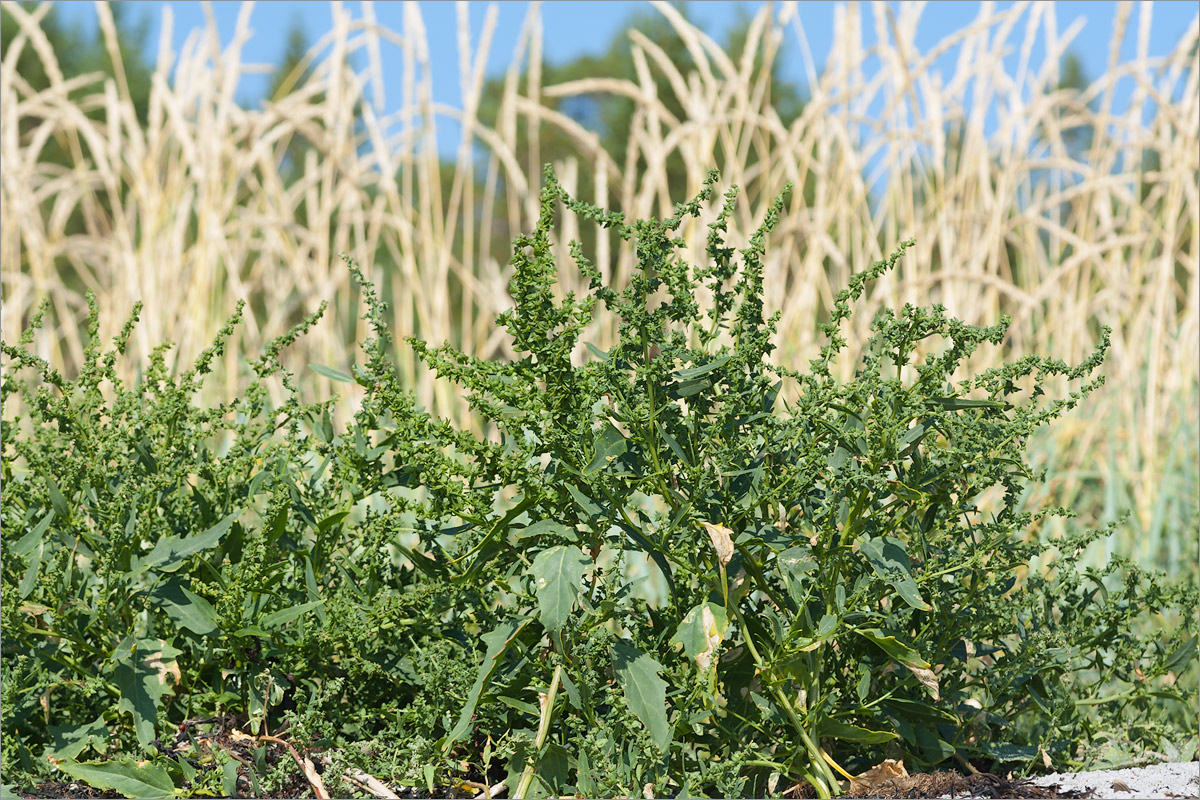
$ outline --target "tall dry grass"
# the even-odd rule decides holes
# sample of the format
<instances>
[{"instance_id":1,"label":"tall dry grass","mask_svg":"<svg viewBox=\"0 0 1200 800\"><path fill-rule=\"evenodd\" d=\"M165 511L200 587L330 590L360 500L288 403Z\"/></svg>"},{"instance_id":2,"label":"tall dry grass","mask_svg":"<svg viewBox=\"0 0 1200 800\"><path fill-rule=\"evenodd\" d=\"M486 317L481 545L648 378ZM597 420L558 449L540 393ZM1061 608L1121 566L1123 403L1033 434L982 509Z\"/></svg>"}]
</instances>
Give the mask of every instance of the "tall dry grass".
<instances>
[{"instance_id":1,"label":"tall dry grass","mask_svg":"<svg viewBox=\"0 0 1200 800\"><path fill-rule=\"evenodd\" d=\"M84 287L97 291L104 337L113 335L138 299L146 304L127 371L157 343L170 338L187 364L242 298L252 307L239 347L251 351L327 299L328 317L292 350L292 366L320 363L347 369L366 327L339 250L372 267L390 292L396 334L454 341L476 355L504 358L509 343L491 320L507 304L508 246L497 234L532 227L541 175L521 165L540 162L539 132L558 128L576 143L577 155L554 166L569 190L585 169L594 175L595 201L640 216L663 213L696 190L709 167L743 189L734 228L746 237L786 180L799 186L771 245L766 273L768 302L782 311L779 357L802 365L821 344L814 320L849 276L911 236L918 242L897 273L879 282L849 339L858 346L875 307L936 301L972 323L1014 315L1008 355L1035 351L1077 361L1093 346L1099 324L1114 327L1108 386L1041 446L1067 494L1086 488L1099 463L1121 480L1141 526L1151 527L1174 448L1186 448L1181 463L1194 463L1197 389L1200 105L1195 19L1166 58L1147 56L1152 3L1118 6L1108 70L1082 93L1057 90L1061 58L1080 29L1059 30L1052 4L982 5L977 20L924 53L913 44L923 6L848 5L828 32L805 29L803 4L768 5L753 20L743 53L728 53L666 4L654 4L684 38L697 68L681 72L647 36L630 31L636 82L602 76L562 85L542 85L543 32L534 3L506 71L498 124L485 127L478 115L498 7L487 6L482 35L472 43L466 18L479 8L459 3L459 48L457 68L465 100L460 109L432 101L432 58L418 5L407 3L401 32L377 25L370 2L356 19L335 3L332 28L312 49L313 76L259 109L234 103L239 81L256 68L241 57L250 29L250 7L244 7L232 42L222 50L213 20L173 53L171 11L166 7L148 122L139 124L124 83L110 8L96 7L118 77L64 79L39 24L47 5L31 13L5 2L23 32L0 66L2 338L13 342L39 301L51 300L53 322L35 341L40 355L71 370L83 356ZM637 104L627 158L619 163L594 134L553 109L549 100L594 92L622 93ZM811 97L799 119L785 126L769 103L770 64L787 49L801 56ZM423 403L440 414L465 417L462 398L425 372L401 343L396 360ZM597 231L595 260L619 282L630 273L634 258L629 246ZM435 144L438 123L457 119L465 133L446 182ZM38 52L54 85L35 93L13 68L22 47ZM279 169L290 142L307 140L302 180L286 183ZM232 393L245 377L235 349L214 392ZM386 46L400 49L405 69L385 79L379 54ZM668 185L665 164L673 152L687 164L687 185ZM686 114L677 118L657 94L655 76L664 76ZM834 45L825 65L812 63L809 36L830 36ZM48 141L62 142L74 161L64 169L42 158ZM1086 150L1072 149L1069 131L1085 124L1095 131ZM685 231L694 258L701 257L703 220ZM610 319L584 337L605 347L613 335ZM384 91L402 93L401 112L384 116ZM313 397L332 391L327 381L307 372ZM880 43L867 45L862 24L870 13ZM1124 38L1137 40L1136 58L1117 59ZM562 222L563 263L576 222ZM942 55L958 56L953 72L933 69ZM1189 521L1196 501L1189 481L1182 490ZM1132 87L1128 107L1116 110L1121 86ZM69 232L71 217L84 220L84 233ZM579 277L566 268L565 284L578 288Z\"/></svg>"}]
</instances>

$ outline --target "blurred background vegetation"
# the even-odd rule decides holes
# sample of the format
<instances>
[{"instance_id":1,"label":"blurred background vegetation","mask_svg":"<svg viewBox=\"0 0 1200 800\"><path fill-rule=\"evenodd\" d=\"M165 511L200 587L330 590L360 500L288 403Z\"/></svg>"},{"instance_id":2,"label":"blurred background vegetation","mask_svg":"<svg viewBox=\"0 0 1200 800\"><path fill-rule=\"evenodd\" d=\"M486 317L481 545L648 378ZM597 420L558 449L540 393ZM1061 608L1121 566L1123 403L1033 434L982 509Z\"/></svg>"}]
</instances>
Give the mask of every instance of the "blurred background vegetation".
<instances>
[{"instance_id":1,"label":"blurred background vegetation","mask_svg":"<svg viewBox=\"0 0 1200 800\"><path fill-rule=\"evenodd\" d=\"M35 341L39 354L72 375L86 345L84 291L97 292L105 339L117 332L136 300L146 303L123 374L134 380L142 361L160 341L175 341L174 356L189 364L241 298L252 311L205 402L234 395L247 377L244 357L327 299L327 318L284 356L315 400L333 389L306 369L312 362L347 370L366 331L357 292L337 254L345 251L370 267L392 308L398 369L426 407L472 425L462 398L416 363L401 336L416 335L488 358L505 358L508 341L492 320L505 306L511 238L533 225L543 164L550 163L574 195L635 217L664 213L696 191L710 167L741 189L734 230L751 232L786 180L797 186L768 252L767 301L783 313L777 356L802 367L822 343L817 328L846 279L911 236L919 243L897 271L876 286L849 337L856 348L876 308L937 301L968 322L991 323L1007 312L1014 324L1003 347L975 359L975 370L1033 351L1077 362L1091 349L1103 324L1115 328L1105 389L1034 445L1031 458L1050 480L1028 503L1067 505L1089 526L1129 515L1116 534L1085 557L1100 564L1115 550L1172 573L1195 574L1200 507L1198 254L1200 250L1200 99L1195 22L1166 58L1150 58L1144 44L1150 5L1118 7L1113 37L1137 36L1138 56L1088 76L1044 6L1013 6L949 36L936 50L959 53L959 72L943 76L914 44L920 8L850 5L834 26L830 58L801 85L781 77L780 52L805 46L796 6L765 6L716 42L692 22L687 5L646 4L600 54L545 64L537 5L531 7L518 49L504 74L484 75L490 10L477 51L458 54L465 66L462 108L447 108L430 100L431 59L415 3L406 6L404 36L334 7L332 28L316 43L296 24L262 98L234 100L243 68L238 47L202 30L177 54L164 44L152 60L147 25L127 4L98 4L95 36L66 24L54 4L3 3L2 22L0 279L3 339L14 342L40 302L51 301L50 322ZM578 238L606 276L620 283L630 274L634 253L593 225L559 220L564 291L586 289L567 255L567 240ZM456 153L438 152L436 125L449 117L461 123L464 141ZM371 87L385 82L405 97L402 111L387 117L372 101ZM369 54L384 45L403 49L406 70L385 77ZM602 315L584 338L607 348L616 330ZM1115 85L1136 83L1127 111L1113 112ZM702 252L705 227L684 230L693 259ZM352 414L356 387L340 386L342 420ZM861 30L866 13L885 34L868 46ZM1041 63L1030 62L1027 44L1038 35L1047 43ZM1003 56L1015 46L1026 56L1012 75Z\"/></svg>"}]
</instances>

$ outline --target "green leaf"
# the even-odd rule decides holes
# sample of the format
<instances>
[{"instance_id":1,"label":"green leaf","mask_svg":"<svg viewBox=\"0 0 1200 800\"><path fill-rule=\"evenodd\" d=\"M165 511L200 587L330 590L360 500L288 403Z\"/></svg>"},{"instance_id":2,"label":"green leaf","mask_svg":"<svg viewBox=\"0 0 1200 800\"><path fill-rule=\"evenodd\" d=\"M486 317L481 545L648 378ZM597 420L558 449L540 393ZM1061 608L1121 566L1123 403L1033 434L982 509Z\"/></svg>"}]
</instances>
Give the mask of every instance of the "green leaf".
<instances>
[{"instance_id":1,"label":"green leaf","mask_svg":"<svg viewBox=\"0 0 1200 800\"><path fill-rule=\"evenodd\" d=\"M930 664L922 659L917 651L900 642L892 636L886 635L878 629L857 629L856 632L876 644L897 662L907 667L926 670L930 669Z\"/></svg>"},{"instance_id":2,"label":"green leaf","mask_svg":"<svg viewBox=\"0 0 1200 800\"><path fill-rule=\"evenodd\" d=\"M671 374L671 377L678 380L689 380L711 372L725 365L730 360L730 356L725 356L716 359L704 365L678 370Z\"/></svg>"},{"instance_id":3,"label":"green leaf","mask_svg":"<svg viewBox=\"0 0 1200 800\"><path fill-rule=\"evenodd\" d=\"M588 342L584 342L586 348L597 358L603 361L607 361L609 358L609 353L600 349L592 343Z\"/></svg>"},{"instance_id":4,"label":"green leaf","mask_svg":"<svg viewBox=\"0 0 1200 800\"><path fill-rule=\"evenodd\" d=\"M664 440L677 458L686 465L690 466L691 462L676 438L664 429L660 431Z\"/></svg>"},{"instance_id":5,"label":"green leaf","mask_svg":"<svg viewBox=\"0 0 1200 800\"><path fill-rule=\"evenodd\" d=\"M18 588L19 597L22 599L26 598L32 591L36 584L37 578L40 572L40 568L45 548L45 542L39 541L34 550Z\"/></svg>"},{"instance_id":6,"label":"green leaf","mask_svg":"<svg viewBox=\"0 0 1200 800\"><path fill-rule=\"evenodd\" d=\"M77 762L72 759L65 759L57 763L57 767L66 774L95 788L103 790L114 790L129 798L156 798L177 796L176 787L165 769L154 764L144 763L140 765L131 761Z\"/></svg>"},{"instance_id":7,"label":"green leaf","mask_svg":"<svg viewBox=\"0 0 1200 800\"><path fill-rule=\"evenodd\" d=\"M13 553L22 558L32 552L35 546L39 543L57 513L52 509L46 515L37 525L20 538L13 548Z\"/></svg>"},{"instance_id":8,"label":"green leaf","mask_svg":"<svg viewBox=\"0 0 1200 800\"><path fill-rule=\"evenodd\" d=\"M699 670L704 671L713 668L715 652L723 640L728 628L728 616L725 608L713 602L706 602L691 609L681 621L671 642L681 645L687 657L696 663Z\"/></svg>"},{"instance_id":9,"label":"green leaf","mask_svg":"<svg viewBox=\"0 0 1200 800\"><path fill-rule=\"evenodd\" d=\"M115 655L119 660L114 671L114 679L120 692L118 710L132 714L139 744L145 747L155 738L155 725L158 708L164 695L173 691L174 683L167 680L169 676L179 681L180 673L176 658L182 651L160 639L142 639L135 642L128 637L119 644Z\"/></svg>"},{"instance_id":10,"label":"green leaf","mask_svg":"<svg viewBox=\"0 0 1200 800\"><path fill-rule=\"evenodd\" d=\"M565 525L554 520L545 519L534 523L524 528L515 529L515 535L518 540L546 534L557 534L572 540L578 540L578 533Z\"/></svg>"},{"instance_id":11,"label":"green leaf","mask_svg":"<svg viewBox=\"0 0 1200 800\"><path fill-rule=\"evenodd\" d=\"M699 378L697 379L689 380L673 385L668 392L668 396L674 399L682 399L696 395L711 387L711 381L706 378Z\"/></svg>"},{"instance_id":12,"label":"green leaf","mask_svg":"<svg viewBox=\"0 0 1200 800\"><path fill-rule=\"evenodd\" d=\"M594 501L583 493L573 485L569 483L565 486L575 501L588 517L594 519L600 516L601 512L600 506Z\"/></svg>"},{"instance_id":13,"label":"green leaf","mask_svg":"<svg viewBox=\"0 0 1200 800\"><path fill-rule=\"evenodd\" d=\"M915 609L925 611L931 610L931 606L923 600L911 575L911 563L902 541L893 536L884 536L862 541L859 548L878 576L893 586L909 606Z\"/></svg>"},{"instance_id":14,"label":"green leaf","mask_svg":"<svg viewBox=\"0 0 1200 800\"><path fill-rule=\"evenodd\" d=\"M666 714L665 690L668 684L657 675L665 669L648 654L622 642L615 642L610 646L616 677L624 693L630 709L647 727L653 741L662 753L667 751L671 737Z\"/></svg>"},{"instance_id":15,"label":"green leaf","mask_svg":"<svg viewBox=\"0 0 1200 800\"><path fill-rule=\"evenodd\" d=\"M501 657L507 650L510 645L532 620L528 618L504 621L493 631L481 637L487 648L483 661L479 668L476 679L469 692L468 697L455 726L447 736L443 745L443 752L448 753L454 744L467 730L484 686L496 668Z\"/></svg>"},{"instance_id":16,"label":"green leaf","mask_svg":"<svg viewBox=\"0 0 1200 800\"><path fill-rule=\"evenodd\" d=\"M180 564L187 557L216 546L232 526L241 511L234 511L210 528L198 534L183 536L165 536L160 539L141 562L140 572L153 567L163 571Z\"/></svg>"},{"instance_id":17,"label":"green leaf","mask_svg":"<svg viewBox=\"0 0 1200 800\"><path fill-rule=\"evenodd\" d=\"M584 570L591 560L576 547L564 545L558 545L543 551L535 558L529 572L533 578L539 607L539 618L546 630L550 632L558 631L566 623L579 592Z\"/></svg>"},{"instance_id":18,"label":"green leaf","mask_svg":"<svg viewBox=\"0 0 1200 800\"><path fill-rule=\"evenodd\" d=\"M303 615L309 611L324 605L324 600L315 600L278 611L268 615L259 621L259 626L265 630L284 624Z\"/></svg>"},{"instance_id":19,"label":"green leaf","mask_svg":"<svg viewBox=\"0 0 1200 800\"><path fill-rule=\"evenodd\" d=\"M326 366L318 364L310 364L310 369L318 374L336 381L347 383L354 383L355 381L351 375L336 369Z\"/></svg>"},{"instance_id":20,"label":"green leaf","mask_svg":"<svg viewBox=\"0 0 1200 800\"><path fill-rule=\"evenodd\" d=\"M154 592L154 596L158 601L158 605L180 629L188 629L202 636L209 635L218 631L218 615L208 600L195 594L174 579Z\"/></svg>"},{"instance_id":21,"label":"green leaf","mask_svg":"<svg viewBox=\"0 0 1200 800\"><path fill-rule=\"evenodd\" d=\"M71 515L71 511L70 504L62 493L58 485L53 478L47 476L44 479L53 509L58 515L64 519L68 519Z\"/></svg>"},{"instance_id":22,"label":"green leaf","mask_svg":"<svg viewBox=\"0 0 1200 800\"><path fill-rule=\"evenodd\" d=\"M930 400L940 405L947 410L957 410L975 408L1004 408L1006 404L1002 401L980 400L975 400L953 397L931 397Z\"/></svg>"},{"instance_id":23,"label":"green leaf","mask_svg":"<svg viewBox=\"0 0 1200 800\"><path fill-rule=\"evenodd\" d=\"M987 745L983 748L989 756L1001 762L1025 762L1030 761L1038 755L1038 747L1034 746L1005 743L1000 743L993 745Z\"/></svg>"},{"instance_id":24,"label":"green leaf","mask_svg":"<svg viewBox=\"0 0 1200 800\"><path fill-rule=\"evenodd\" d=\"M71 726L48 726L47 731L51 734L54 743L45 750L46 756L56 759L75 759L88 745L95 745L98 751L103 752L107 747L110 736L102 715L90 724Z\"/></svg>"},{"instance_id":25,"label":"green leaf","mask_svg":"<svg viewBox=\"0 0 1200 800\"><path fill-rule=\"evenodd\" d=\"M897 733L881 731L875 731L841 722L835 719L825 718L818 723L817 730L819 738L827 737L869 744L880 744L898 738Z\"/></svg>"},{"instance_id":26,"label":"green leaf","mask_svg":"<svg viewBox=\"0 0 1200 800\"><path fill-rule=\"evenodd\" d=\"M595 455L583 471L584 475L591 476L598 472L610 463L615 458L626 452L627 444L625 437L610 423L606 423L597 433L594 438Z\"/></svg>"}]
</instances>

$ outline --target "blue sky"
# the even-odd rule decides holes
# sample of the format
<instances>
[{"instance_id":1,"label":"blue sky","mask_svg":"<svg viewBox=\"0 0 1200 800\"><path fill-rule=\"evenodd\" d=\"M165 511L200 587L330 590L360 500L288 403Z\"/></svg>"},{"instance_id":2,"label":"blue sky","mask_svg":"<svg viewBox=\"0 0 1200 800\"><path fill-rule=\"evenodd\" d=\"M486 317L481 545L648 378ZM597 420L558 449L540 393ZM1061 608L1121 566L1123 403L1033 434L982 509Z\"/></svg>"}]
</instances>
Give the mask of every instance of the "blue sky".
<instances>
[{"instance_id":1,"label":"blue sky","mask_svg":"<svg viewBox=\"0 0 1200 800\"><path fill-rule=\"evenodd\" d=\"M634 9L657 13L645 2L625 0L554 0L542 4L545 57L555 63L603 51ZM313 41L331 27L331 8L328 2L258 2L251 15L252 36L243 52L243 61L274 64L280 59L291 22L299 20ZM434 101L460 106L456 9L452 2L419 2L432 54ZM1079 17L1086 21L1072 48L1082 57L1087 75L1094 77L1106 70L1117 2L1055 2L1058 32L1062 33ZM206 25L203 4L194 0L137 3L132 12L150 17L150 33L146 42L152 61L158 49L163 7L171 7L174 18L172 44L177 55L191 30ZM1169 53L1197 16L1197 3L1184 0L1155 1L1148 49L1152 56ZM980 3L948 0L929 4L922 15L917 38L918 49L924 51L951 32L963 28L979 15ZM503 72L512 57L529 4L523 0L499 2L499 18L487 68L490 75ZM707 32L721 43L742 14L755 13L763 3L710 0L691 4L691 11ZM806 0L800 4L799 11L818 70L828 57L836 3ZM224 44L231 40L242 3L227 0L210 4ZM785 37L782 66L785 77L804 83L803 65L793 33ZM58 2L63 15L87 29L95 27L95 12L92 2ZM374 7L378 22L396 31L403 32L403 6L396 2L379 2ZM1135 5L1120 53L1122 61L1136 54L1139 9ZM452 154L458 142L457 126L439 119L439 145L445 154ZM384 75L399 75L402 69L401 53L395 46L384 44L382 55ZM238 97L250 102L265 93L266 80L258 76L247 76ZM488 4L472 1L469 6L473 46L478 42ZM394 111L401 101L398 77L386 99L386 111ZM869 8L862 9L867 42L874 40L873 16ZM1014 61L1024 29L1023 20L1009 36ZM948 71L954 69L955 50L936 66ZM354 18L363 16L359 2L345 4ZM1033 65L1042 62L1041 39L1032 52ZM1009 7L1012 2L998 2L997 9Z\"/></svg>"}]
</instances>

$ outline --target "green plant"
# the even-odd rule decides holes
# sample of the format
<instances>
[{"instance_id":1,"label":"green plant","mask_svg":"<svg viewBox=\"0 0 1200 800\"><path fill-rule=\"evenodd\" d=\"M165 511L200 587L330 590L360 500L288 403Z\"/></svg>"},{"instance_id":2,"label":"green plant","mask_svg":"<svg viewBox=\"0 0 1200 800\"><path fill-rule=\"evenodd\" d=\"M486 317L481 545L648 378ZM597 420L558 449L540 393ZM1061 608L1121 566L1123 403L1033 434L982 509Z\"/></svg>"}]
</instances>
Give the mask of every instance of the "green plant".
<instances>
[{"instance_id":1,"label":"green plant","mask_svg":"<svg viewBox=\"0 0 1200 800\"><path fill-rule=\"evenodd\" d=\"M518 357L498 363L409 339L418 356L464 391L484 436L431 416L403 386L375 287L351 261L373 334L353 375L315 364L314 372L365 392L347 429L335 432L329 402L304 405L279 353L318 320L314 313L252 361L253 387L234 402L206 411L190 403L238 322L236 313L190 371L170 377L160 346L141 382L126 389L113 369L136 320L101 354L94 304L82 375L69 381L28 350L36 325L11 347L0 396L21 392L26 413L0 425L4 773L29 781L57 769L130 792L171 784L179 792L284 785L289 767L267 760L267 745L285 725L297 748L335 750L331 764L369 768L384 779L425 787L504 779L516 794L775 794L781 777L803 777L823 796L839 793L838 777L890 755L924 767L955 759L1063 767L1085 757L1082 747L1112 738L1117 720L1133 745L1195 735L1196 595L1116 558L1102 570L1073 570L1070 557L1104 532L1073 532L1042 545L1036 528L1065 509L1021 510L1023 487L1040 479L1022 461L1027 437L1088 395L1107 342L1077 367L1034 355L970 374L976 349L1000 345L1005 328L964 325L936 306L881 313L851 381L837 380L843 330L870 282L894 266L907 246L850 280L823 329L828 341L806 373L770 364L776 318L763 315L763 252L784 203L778 198L740 255L724 241L737 192L728 192L710 224L704 265L680 258L679 226L706 213L717 174L669 219L633 222L571 198L547 171L536 230L513 243L512 309L499 316ZM560 297L551 231L560 205L632 242L639 264L628 284L611 287L577 244L570 248L591 292ZM185 743L197 719L227 713L257 744L240 766L221 750ZM599 313L612 315L620 338L607 352L579 338ZM1180 621L1142 639L1132 635L1136 621L1163 613ZM1047 400L1041 384L1057 377L1080 385L1066 398ZM648 592L628 577L645 563L666 588ZM288 399L277 409L267 404L265 382L279 380ZM708 312L694 298L699 286L713 295Z\"/></svg>"},{"instance_id":2,"label":"green plant","mask_svg":"<svg viewBox=\"0 0 1200 800\"><path fill-rule=\"evenodd\" d=\"M904 249L853 278L824 328L829 341L806 375L768 364L775 319L763 319L763 252L783 203L777 200L737 263L722 237L737 194L730 191L708 237L708 264L694 268L678 256L676 231L687 216L699 216L716 176L671 218L633 223L567 196L548 172L537 229L514 243L513 309L498 317L512 336L515 360L499 364L410 339L422 359L466 391L469 404L497 436L480 440L422 422L425 438L402 437L393 453L398 462L423 464L432 452L454 451L420 479L432 491L417 515L426 521L422 542L442 580L506 597L483 634L484 661L443 750L469 753L486 714L491 730L526 731L510 762L510 776L591 794L597 774L618 776L616 791L675 785L699 792L713 763L740 749L758 792L768 771L806 777L822 794L836 792L840 759L863 765L889 748L924 766L954 757L1068 763L1087 708L1122 709L1191 696L1180 686L1151 685L1137 676L1177 674L1196 649L1194 622L1146 646L1124 635L1133 615L1194 607L1193 596L1117 559L1104 570L1074 574L1068 559L1104 531L1074 533L1053 544L1068 560L1053 563L1054 575L1021 572L1047 549L1026 533L1047 516L1070 516L1066 509L1014 510L1030 474L1021 457L1028 436L1093 391L1097 378L1061 400L1043 401L1041 384L1056 375L1081 383L1100 363L1108 341L1077 367L1032 355L954 382L957 369L981 346L1001 344L1006 323L981 329L947 317L940 307L881 313L855 379L840 384L831 369L845 342L838 332L870 281L894 266ZM621 291L607 285L576 244L571 251L592 292L586 299L553 297L558 270L549 236L558 203L634 242L640 267ZM383 363L385 333L376 307L365 409L424 421ZM575 367L571 358L599 303L618 318L619 344ZM648 557L661 571L669 591L658 605L634 598L619 566L633 557ZM799 401L785 411L775 408L783 380L799 385ZM702 316L693 291L702 283L714 294L711 313ZM945 346L919 363L913 354L935 336ZM994 486L1004 492L991 510L976 504ZM1116 680L1130 687L1121 695L1098 694ZM1087 669L1100 678L1086 686L1070 680Z\"/></svg>"}]
</instances>

